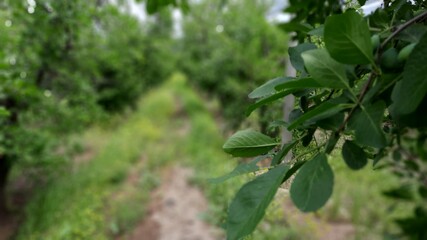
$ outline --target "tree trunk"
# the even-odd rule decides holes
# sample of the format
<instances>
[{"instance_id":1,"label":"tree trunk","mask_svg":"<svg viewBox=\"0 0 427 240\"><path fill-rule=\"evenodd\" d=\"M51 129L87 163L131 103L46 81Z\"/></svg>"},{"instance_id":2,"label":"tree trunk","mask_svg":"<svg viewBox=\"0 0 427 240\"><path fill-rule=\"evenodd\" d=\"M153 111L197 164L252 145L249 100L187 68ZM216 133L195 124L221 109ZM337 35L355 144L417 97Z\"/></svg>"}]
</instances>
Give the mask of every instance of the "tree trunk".
<instances>
[{"instance_id":1,"label":"tree trunk","mask_svg":"<svg viewBox=\"0 0 427 240\"><path fill-rule=\"evenodd\" d=\"M0 156L0 212L6 212L7 208L6 187L8 175L10 171L11 167L10 161L3 155L4 156Z\"/></svg>"},{"instance_id":2,"label":"tree trunk","mask_svg":"<svg viewBox=\"0 0 427 240\"><path fill-rule=\"evenodd\" d=\"M6 153L7 154L0 154L0 212L7 212L6 186L9 173L12 167L11 155ZM14 98L9 97L5 99L3 103L6 109L10 111L10 115L7 120L5 125L7 130L8 127L16 125L18 121L18 116L16 108L17 108L17 103ZM10 140L13 137L6 131L5 137Z\"/></svg>"}]
</instances>

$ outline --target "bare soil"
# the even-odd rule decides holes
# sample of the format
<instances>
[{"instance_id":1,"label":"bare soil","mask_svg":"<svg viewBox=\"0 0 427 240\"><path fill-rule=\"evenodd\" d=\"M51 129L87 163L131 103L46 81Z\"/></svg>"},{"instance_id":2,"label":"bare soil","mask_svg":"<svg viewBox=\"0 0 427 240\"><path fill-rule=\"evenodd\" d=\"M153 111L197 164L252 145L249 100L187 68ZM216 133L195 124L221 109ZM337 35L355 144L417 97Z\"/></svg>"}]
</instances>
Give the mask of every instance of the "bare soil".
<instances>
[{"instance_id":1,"label":"bare soil","mask_svg":"<svg viewBox=\"0 0 427 240\"><path fill-rule=\"evenodd\" d=\"M8 187L8 195L7 204L0 204L0 240L4 240L11 239L18 229L19 223L22 219L22 211L24 208L33 192L33 184L29 178L23 176L14 180Z\"/></svg>"}]
</instances>

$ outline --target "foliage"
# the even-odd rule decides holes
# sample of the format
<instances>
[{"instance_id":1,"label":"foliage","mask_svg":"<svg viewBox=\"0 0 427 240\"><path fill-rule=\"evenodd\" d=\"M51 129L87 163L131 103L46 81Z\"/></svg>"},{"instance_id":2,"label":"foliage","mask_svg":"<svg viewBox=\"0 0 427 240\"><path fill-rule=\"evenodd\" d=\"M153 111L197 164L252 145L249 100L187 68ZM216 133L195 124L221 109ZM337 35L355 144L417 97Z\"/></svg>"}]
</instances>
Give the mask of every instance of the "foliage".
<instances>
[{"instance_id":1,"label":"foliage","mask_svg":"<svg viewBox=\"0 0 427 240\"><path fill-rule=\"evenodd\" d=\"M288 50L292 63L298 71L298 77L271 80L249 95L258 100L249 110L252 110L290 94L297 96L297 104L289 122L281 125L292 131L296 143L293 147L294 153L302 147L309 149L297 155L289 162L282 162L281 150L290 147L285 145L274 150L264 149L261 153L280 157L279 161L272 161L268 172L260 175L253 182L260 181L281 167L291 168L288 172L297 173L290 189L291 197L295 205L302 211L316 211L324 205L331 195L334 184L334 176L327 157L335 149L342 151L344 161L352 169L357 170L363 168L369 160L375 168L387 168L399 177L401 186L386 192L387 196L394 198L396 203L405 200L413 206L414 214L410 217L396 219L396 223L401 227L401 232L387 234L405 235L413 239L422 239L426 237L426 195L427 157L425 114L426 91L426 55L427 33L425 3L416 0L414 4L404 1L385 2L385 7L364 18L355 10L347 9L342 14L339 1L331 1L327 4L314 1L305 2L297 1L290 1L291 5L286 11L299 13L295 19L283 26L286 30L297 31L296 39L309 41ZM254 205L248 205L243 201L230 205L228 219L238 219L238 225L254 226L261 220L263 213L252 217L251 210L255 208L262 212L267 206L270 196L265 196ZM234 201L256 193L260 189L249 182L237 193ZM239 239L250 233L253 227L236 233L237 229L231 227L227 229L229 239ZM255 136L245 141L253 143L252 147L257 147L261 138ZM227 142L224 146L227 152L233 153L233 147ZM271 187L277 189L279 185L266 182L265 190ZM237 156L245 154L240 152L241 145L236 144ZM236 138L237 133L229 139ZM287 174L282 181L288 178Z\"/></svg>"},{"instance_id":2,"label":"foliage","mask_svg":"<svg viewBox=\"0 0 427 240\"><path fill-rule=\"evenodd\" d=\"M163 0L159 1L155 0L146 0L145 3L146 5L146 9L149 14L153 14L158 12L162 10L164 8L170 5L177 7L179 7L185 12L189 10L189 7L188 0ZM140 1L142 0L138 0Z\"/></svg>"},{"instance_id":3,"label":"foliage","mask_svg":"<svg viewBox=\"0 0 427 240\"><path fill-rule=\"evenodd\" d=\"M136 185L131 187L133 191L129 192L125 188L128 171L131 167L140 171L142 166L147 167L147 171L155 171L156 167L165 163L164 159L168 159L173 152L164 152L162 156L154 146L161 137L169 131L164 125L164 120L170 118L174 112L172 95L162 92L157 92L156 96L149 95L139 103L140 108L127 118L121 120L117 126L103 129L98 127L90 128L83 137L89 152L93 153L91 157L84 162L76 163L72 166L74 170L64 174L53 181L43 190L38 191L26 208L26 217L18 234L18 239L73 239L77 238L90 239L108 239L108 233L119 234L123 231L132 227L135 221L144 213L146 204L128 203L130 198L145 203L149 200L149 191L154 187L156 179L149 180L150 176L138 172ZM157 165L151 165L141 162L143 152L148 155L145 157L156 159ZM125 204L137 206L130 211L138 216L130 216ZM120 195L128 195L128 198L121 198ZM162 122L162 127L156 128Z\"/></svg>"},{"instance_id":4,"label":"foliage","mask_svg":"<svg viewBox=\"0 0 427 240\"><path fill-rule=\"evenodd\" d=\"M247 235L253 231L264 215L267 207L273 199L276 192L290 167L282 165L266 173L246 184L240 189L230 206L229 216L227 220L227 237L233 239Z\"/></svg>"},{"instance_id":5,"label":"foliage","mask_svg":"<svg viewBox=\"0 0 427 240\"><path fill-rule=\"evenodd\" d=\"M224 151L231 154L235 156L246 157L250 157L258 155L267 152L273 148L278 144L273 139L268 136L262 134L258 132L250 130L243 130L245 131L240 131L235 134L227 140L223 147Z\"/></svg>"},{"instance_id":6,"label":"foliage","mask_svg":"<svg viewBox=\"0 0 427 240\"><path fill-rule=\"evenodd\" d=\"M149 29L157 21L143 27L137 19L120 10L121 5L114 5L97 1L53 1L49 0L35 1L8 1L0 3L0 25L2 46L0 48L0 172L0 189L2 193L9 172L13 165L19 162L19 168L36 168L44 172L42 175L60 174L58 167L69 160L70 155L73 151L68 146L69 136L81 131L93 123L102 119L110 113L121 112L136 105L137 99L147 89L159 83L171 73L174 60L170 50L171 46L170 39L171 28L165 28L163 32L157 33ZM162 15L168 16L167 12Z\"/></svg>"},{"instance_id":7,"label":"foliage","mask_svg":"<svg viewBox=\"0 0 427 240\"><path fill-rule=\"evenodd\" d=\"M135 19L119 11L120 7L93 1L17 1L7 0L0 3L0 32L0 40L3 44L0 49L0 192L13 162L38 167L44 170L64 161L69 152L63 142L69 135L82 130L106 112L117 112L136 105L140 94L169 75L176 62L173 53L181 49L184 57L177 63L189 75L192 82L221 100L225 115L232 120L235 128L242 120L241 107L249 101L242 97L253 88L272 76L281 76L286 36L266 22L263 16L267 7L260 1L230 1L226 8L220 9L217 4L201 2L194 5L194 11L184 19L184 35L177 46L171 46L170 33L172 26L171 16L166 6L172 4L188 11L187 1L146 1L147 12L155 14L152 24L145 28ZM385 2L386 7L365 18L350 8L344 13L339 1L291 1L291 6L286 10L297 15L290 23L281 26L284 30L297 32L296 39L306 42L288 50L293 65L299 72L297 78L285 77L274 78L249 94L249 98L257 100L246 111L247 115L259 108L261 117L281 116L277 110L267 111L266 105L293 93L299 100L289 122L275 121L271 125L293 130L294 141L279 147L278 140L263 134L249 130L238 132L224 145L226 151L237 156L262 155L247 164L242 163L231 173L213 181L220 181L260 170L256 163L271 158L271 166L242 187L231 204L226 228L230 239L237 239L252 232L263 217L281 183L295 175L290 192L295 205L303 211L314 211L322 207L330 197L339 175L333 150L341 151L344 164L354 170L363 169L370 161L378 168L391 169L401 180L401 186L386 191L384 195L410 203L415 215L397 219L403 234L416 238L425 238L426 212L426 133L425 129L426 81L425 59L426 49L425 3L416 0L413 4L402 1ZM220 145L221 139L211 118L204 112L195 95L180 87L172 97L167 90L159 92L156 98L144 98L144 110L136 113L129 121L113 131L113 138L99 154L78 172L49 171L60 176L45 190L38 193L27 209L27 219L18 237L49 238L105 238L105 232L119 234L131 226L144 209L127 198L105 202L114 187L124 181L129 166L133 166L143 150L152 155L148 169L153 170L181 153L197 171L196 182L205 187L208 196L215 204L214 223L222 220L221 208L227 206L233 185L206 185L203 177L222 173L226 164L216 150L205 147ZM192 125L190 136L182 145L170 148L158 147L159 142L177 141L171 133L178 127L156 129L175 117L183 124L182 114L190 116ZM363 203L372 202L383 207L383 202L350 194L354 199L355 221L376 221L366 217L360 217ZM155 185L158 179L144 171L140 195L134 196L136 200L147 201L146 192ZM283 157L291 151L296 155L291 163L282 163ZM368 178L367 174L347 185L356 185ZM182 101L186 107L176 112L172 109ZM280 233L271 229L270 235L279 238ZM255 236L265 236L263 230L258 229ZM261 129L264 133L268 124L262 123ZM174 89L176 82L164 88ZM106 209L109 217L99 213Z\"/></svg>"},{"instance_id":8,"label":"foliage","mask_svg":"<svg viewBox=\"0 0 427 240\"><path fill-rule=\"evenodd\" d=\"M93 153L90 159L73 166L73 171L58 177L32 198L26 209L26 217L20 229L16 239L109 239L125 235L130 232L138 221L145 216L150 198L150 191L160 183L160 176L163 168L177 164L195 167L194 183L201 186L211 203L209 212L203 216L209 221L218 225L224 218L222 211L228 204L228 200L236 190L237 184L231 182L219 185L207 184L206 177L225 173L233 164L220 149L223 139L213 118L198 95L190 88L184 76L180 74L174 74L171 78L155 90L151 91L138 102L137 110L128 116L119 119L119 124L113 127L91 127L81 138L87 148L86 150ZM182 138L182 129L187 129L186 138ZM169 146L166 150L162 144ZM175 117L173 122L168 120ZM190 128L185 127L189 124Z\"/></svg>"},{"instance_id":9,"label":"foliage","mask_svg":"<svg viewBox=\"0 0 427 240\"><path fill-rule=\"evenodd\" d=\"M92 5L83 1L76 1L72 3L42 1L25 3L21 1L6 1L1 4L0 9L2 20L9 22L5 30L8 44L2 47L6 61L1 79L1 104L9 114L0 120L1 124L0 134L3 136L0 143L2 149L0 153L1 177L0 185L2 203L4 184L13 163L19 162L24 165L31 165L42 168L49 168L49 163L60 163L62 159L58 155L66 155L66 151L58 151L59 147L63 142L62 136L80 130L98 116L95 94L84 71L75 71L79 64L76 60L80 53L77 47L80 43L81 33L90 15ZM77 7L87 9L87 11L76 11ZM65 11L63 15L57 13Z\"/></svg>"},{"instance_id":10,"label":"foliage","mask_svg":"<svg viewBox=\"0 0 427 240\"><path fill-rule=\"evenodd\" d=\"M180 66L195 86L215 97L219 98L222 106L222 112L230 127L237 128L244 118L239 112L242 106L248 103L245 96L248 91L261 83L269 76L282 74L284 67L284 52L286 44L286 37L282 32L266 21L264 16L269 5L262 1L252 1L248 2L238 1L229 1L226 9L221 8L218 2L201 1L192 5L191 10L183 19L183 35L181 40L180 48L183 53L183 58L180 62ZM259 115L266 118L271 117L263 108ZM266 129L267 125L264 121L262 128Z\"/></svg>"},{"instance_id":11,"label":"foliage","mask_svg":"<svg viewBox=\"0 0 427 240\"><path fill-rule=\"evenodd\" d=\"M77 161L69 173L64 173L42 189L30 200L25 212L25 218L21 224L17 239L64 239L71 238L110 239L130 233L135 226L147 213L150 192L161 183L160 176L163 168L178 163L195 169L194 183L202 189L209 201L209 209L200 215L203 219L216 226L225 223L225 211L238 187L254 175L241 172L242 177L232 179L222 184L210 184L205 178L225 174L233 165L233 160L219 149L224 140L212 113L219 106L204 102L189 86L182 75L173 75L172 79L163 83L160 87L151 91L138 102L137 109L129 115L110 119L113 122L107 125L90 127L83 136L76 136L85 146L83 154L91 153L89 159ZM345 209L351 210L357 222L369 229L376 227L378 219L384 220L388 215L382 199L372 193L392 185L394 179L382 172L378 173L367 172L366 168L355 173L347 172L344 163L334 162L332 166L336 173L335 179L342 181L341 189L334 189L340 196L334 196L334 203L325 211L335 219L343 218L340 209L346 204ZM252 239L313 238L324 227L312 221L303 225L282 209L284 199L274 199L266 211L266 216L256 229ZM367 188L361 186L383 179L380 184ZM341 203L345 198L350 198L355 204ZM363 206L368 200L372 205ZM363 231L361 236L368 236ZM258 162L265 158L257 158Z\"/></svg>"},{"instance_id":12,"label":"foliage","mask_svg":"<svg viewBox=\"0 0 427 240\"><path fill-rule=\"evenodd\" d=\"M282 24L280 27L284 30L288 32L297 32L295 38L301 42L308 36L308 32L314 28L312 27L316 27L316 24L323 23L326 18L331 15L340 13L342 11L342 7L339 1L333 0L329 0L321 2L317 1L311 1L289 0L289 7L286 8L286 12L294 15L290 22Z\"/></svg>"}]
</instances>

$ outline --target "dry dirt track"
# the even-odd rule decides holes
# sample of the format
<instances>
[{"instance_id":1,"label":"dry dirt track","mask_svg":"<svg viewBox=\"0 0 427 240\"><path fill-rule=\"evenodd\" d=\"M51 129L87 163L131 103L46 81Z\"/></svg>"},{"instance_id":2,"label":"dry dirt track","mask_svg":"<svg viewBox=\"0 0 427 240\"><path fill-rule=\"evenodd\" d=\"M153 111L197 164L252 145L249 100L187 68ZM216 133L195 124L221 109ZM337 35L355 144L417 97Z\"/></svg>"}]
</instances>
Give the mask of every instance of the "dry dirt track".
<instances>
[{"instance_id":1,"label":"dry dirt track","mask_svg":"<svg viewBox=\"0 0 427 240\"><path fill-rule=\"evenodd\" d=\"M208 204L206 199L201 191L197 188L188 183L193 173L191 169L177 166L164 170L162 185L153 192L148 214L144 220L124 239L139 240L209 240L224 239L223 233L219 230L209 225L201 219L201 215L206 212ZM283 205L283 210L288 217L288 221L301 225L314 225L312 237L318 240L345 240L353 238L355 230L351 223L337 222L328 222L320 220L312 214L303 214L291 203L289 198L283 191L279 191L277 198Z\"/></svg>"},{"instance_id":2,"label":"dry dirt track","mask_svg":"<svg viewBox=\"0 0 427 240\"><path fill-rule=\"evenodd\" d=\"M211 240L220 239L219 230L214 228L206 223L201 218L202 214L207 210L207 201L201 191L197 188L189 184L189 180L192 175L191 169L177 166L172 168L165 170L163 180L161 186L156 190L153 193L147 217L138 225L130 235L128 239L137 240L142 240L146 239L153 240Z\"/></svg>"}]
</instances>

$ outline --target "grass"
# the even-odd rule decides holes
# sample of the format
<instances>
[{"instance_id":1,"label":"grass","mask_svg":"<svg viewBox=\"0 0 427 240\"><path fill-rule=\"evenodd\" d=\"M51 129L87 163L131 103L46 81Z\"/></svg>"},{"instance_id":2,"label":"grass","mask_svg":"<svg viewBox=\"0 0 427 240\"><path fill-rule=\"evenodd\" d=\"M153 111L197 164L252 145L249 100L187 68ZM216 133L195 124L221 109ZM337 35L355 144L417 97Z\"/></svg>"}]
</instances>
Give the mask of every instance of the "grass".
<instances>
[{"instance_id":1,"label":"grass","mask_svg":"<svg viewBox=\"0 0 427 240\"><path fill-rule=\"evenodd\" d=\"M114 120L114 125L106 125L110 128L95 127L87 132L82 138L83 144L89 146L96 154L88 161L80 164L78 171L67 172L38 192L26 208L26 218L19 231L16 239L109 239L128 232L144 215L151 190L160 184L160 170L169 164L180 164L194 167L196 174L194 181L201 186L205 186L207 194L215 204L211 208L212 212L205 214L206 218L214 223L224 216L223 211L234 191L241 183L232 185L233 181L224 185L208 185L205 180L207 176L211 177L223 174L232 168L234 162L221 151L223 139L213 119L201 100L186 84L185 77L176 74L171 80L167 82L160 88L152 91L140 101L138 110L120 121ZM189 135L184 138L182 134ZM130 177L137 180L129 180Z\"/></svg>"},{"instance_id":2,"label":"grass","mask_svg":"<svg viewBox=\"0 0 427 240\"><path fill-rule=\"evenodd\" d=\"M394 232L397 230L392 220L397 216L404 216L411 213L411 206L405 203L390 199L382 195L383 192L399 185L399 179L385 170L375 170L370 163L362 169L357 171L351 170L347 167L339 154L330 159L335 175L335 183L334 192L332 198L321 212L322 216L330 221L342 221L351 222L356 228L356 239L383 239L386 232ZM392 209L393 204L395 209Z\"/></svg>"},{"instance_id":3,"label":"grass","mask_svg":"<svg viewBox=\"0 0 427 240\"><path fill-rule=\"evenodd\" d=\"M237 190L253 176L238 177L221 184L209 184L207 178L220 176L230 171L237 164L237 160L231 158L221 150L224 138L212 114L216 109L207 109L206 105L218 107L215 103L205 103L187 84L184 76L177 74L159 88L153 90L140 100L138 110L122 118L114 119L113 124L90 129L82 138L83 145L90 146L94 153L90 160L81 164L77 170L66 173L47 186L34 197L27 207L25 220L18 233L17 239L111 239L117 236L125 236L145 214L151 191L161 183L160 170L169 165L178 164L194 168L195 175L192 181L203 190L210 204L207 212L202 215L205 220L219 227L224 224L227 208ZM391 226L389 213L387 207L390 202L381 196L380 192L395 184L396 180L386 172L374 171L367 167L360 171L355 172L348 169L339 157L329 160L336 172L334 194L327 206L313 217L303 217L307 220L304 224L292 219L289 214L302 215L285 208L283 202L289 200L289 195L283 194L269 207L265 218L254 233L249 239L313 239L323 226L316 220L350 222L356 227L356 237L367 236L371 239L380 238L383 231Z\"/></svg>"},{"instance_id":4,"label":"grass","mask_svg":"<svg viewBox=\"0 0 427 240\"><path fill-rule=\"evenodd\" d=\"M121 189L130 169L137 165L143 155L148 152L149 157L155 158L156 150L153 146L160 146L168 134L167 121L173 114L174 99L170 96L168 92L160 90L149 94L146 98L141 100L140 109L112 129L101 129L96 127L88 131L83 140L95 150L96 154L76 171L70 171L48 185L34 197L27 207L25 221L19 231L17 239L110 239L110 232L119 231L113 225L126 226L135 221L144 213L144 204L139 204L131 212L128 206L130 198L143 203L148 200L150 191L155 185L156 180L144 181L149 177L145 174L139 176L138 191L124 199L111 197L126 190ZM165 161L157 161L157 164L161 164Z\"/></svg>"}]
</instances>

